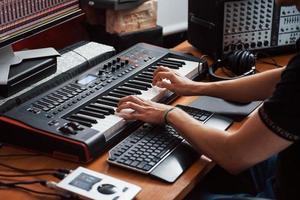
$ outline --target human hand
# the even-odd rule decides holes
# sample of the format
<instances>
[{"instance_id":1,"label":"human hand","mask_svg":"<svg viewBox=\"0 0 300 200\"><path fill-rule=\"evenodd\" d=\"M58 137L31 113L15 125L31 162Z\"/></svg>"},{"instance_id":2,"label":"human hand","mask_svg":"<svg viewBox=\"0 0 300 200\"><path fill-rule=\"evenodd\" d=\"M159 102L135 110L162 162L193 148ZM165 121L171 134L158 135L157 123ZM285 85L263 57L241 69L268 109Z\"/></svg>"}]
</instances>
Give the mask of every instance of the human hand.
<instances>
[{"instance_id":1,"label":"human hand","mask_svg":"<svg viewBox=\"0 0 300 200\"><path fill-rule=\"evenodd\" d=\"M197 83L189 79L178 74L172 70L168 68L160 66L154 71L153 77L153 81L152 84L157 86L161 88L165 88L179 95L196 95L195 91ZM169 83L168 81L164 80L169 80Z\"/></svg>"},{"instance_id":2,"label":"human hand","mask_svg":"<svg viewBox=\"0 0 300 200\"><path fill-rule=\"evenodd\" d=\"M118 107L116 111L121 113L119 113L119 117L120 116L127 120L140 120L145 122L159 124L163 124L164 122L164 113L168 110L172 108L173 107L168 105L152 102L153 101L144 100L136 96L129 96L122 98L119 102ZM135 111L133 112L119 112L125 109L132 109Z\"/></svg>"}]
</instances>

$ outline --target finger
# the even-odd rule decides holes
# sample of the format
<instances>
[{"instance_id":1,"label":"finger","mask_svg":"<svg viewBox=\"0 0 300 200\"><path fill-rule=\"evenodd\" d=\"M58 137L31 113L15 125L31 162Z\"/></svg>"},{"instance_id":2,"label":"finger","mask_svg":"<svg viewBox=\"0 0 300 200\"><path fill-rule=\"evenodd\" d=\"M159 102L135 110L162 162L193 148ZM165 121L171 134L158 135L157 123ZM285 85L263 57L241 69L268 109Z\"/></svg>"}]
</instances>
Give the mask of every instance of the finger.
<instances>
[{"instance_id":1,"label":"finger","mask_svg":"<svg viewBox=\"0 0 300 200\"><path fill-rule=\"evenodd\" d=\"M174 86L173 84L165 81L159 81L156 83L156 87L157 86L161 88L165 88L169 90L173 90Z\"/></svg>"},{"instance_id":2,"label":"finger","mask_svg":"<svg viewBox=\"0 0 300 200\"><path fill-rule=\"evenodd\" d=\"M138 104L133 102L128 101L126 102L125 102L121 104L120 105L117 109L117 112L121 112L124 109L128 109L128 108L140 113L142 113L145 109L144 107Z\"/></svg>"},{"instance_id":3,"label":"finger","mask_svg":"<svg viewBox=\"0 0 300 200\"><path fill-rule=\"evenodd\" d=\"M143 115L138 113L124 113L123 115L123 113L119 115L121 117L125 119L126 120L141 120Z\"/></svg>"},{"instance_id":4,"label":"finger","mask_svg":"<svg viewBox=\"0 0 300 200\"><path fill-rule=\"evenodd\" d=\"M159 72L166 72L170 71L170 69L166 67L160 66L159 65L155 71L154 71L153 75L154 77L156 73L157 74Z\"/></svg>"},{"instance_id":5,"label":"finger","mask_svg":"<svg viewBox=\"0 0 300 200\"><path fill-rule=\"evenodd\" d=\"M119 100L118 106L125 102L134 102L138 104L144 105L144 100L134 95L132 95L124 97Z\"/></svg>"},{"instance_id":6,"label":"finger","mask_svg":"<svg viewBox=\"0 0 300 200\"><path fill-rule=\"evenodd\" d=\"M159 72L154 78L153 76L153 80L152 84L155 85L157 85L155 84L159 81L162 81L163 79L167 79L171 81L172 82L174 82L176 77L176 75L172 72Z\"/></svg>"}]
</instances>

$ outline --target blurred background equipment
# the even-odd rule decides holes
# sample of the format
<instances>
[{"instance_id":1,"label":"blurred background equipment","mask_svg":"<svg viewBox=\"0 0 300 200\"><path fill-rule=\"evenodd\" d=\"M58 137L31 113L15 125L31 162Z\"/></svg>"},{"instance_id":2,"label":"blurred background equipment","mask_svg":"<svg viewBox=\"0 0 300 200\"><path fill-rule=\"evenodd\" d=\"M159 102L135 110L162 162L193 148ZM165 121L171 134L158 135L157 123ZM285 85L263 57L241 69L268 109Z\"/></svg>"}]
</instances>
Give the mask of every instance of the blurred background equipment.
<instances>
[{"instance_id":1,"label":"blurred background equipment","mask_svg":"<svg viewBox=\"0 0 300 200\"><path fill-rule=\"evenodd\" d=\"M256 0L244 0L228 1L214 0L210 1L200 0L189 0L188 33L188 39L190 43L202 51L217 58L221 57L225 54L237 50L247 50L268 53L277 53L289 50L294 49L296 41L300 35L300 15L295 6L283 7L279 7L275 5L275 0L266 0L262 1Z\"/></svg>"}]
</instances>

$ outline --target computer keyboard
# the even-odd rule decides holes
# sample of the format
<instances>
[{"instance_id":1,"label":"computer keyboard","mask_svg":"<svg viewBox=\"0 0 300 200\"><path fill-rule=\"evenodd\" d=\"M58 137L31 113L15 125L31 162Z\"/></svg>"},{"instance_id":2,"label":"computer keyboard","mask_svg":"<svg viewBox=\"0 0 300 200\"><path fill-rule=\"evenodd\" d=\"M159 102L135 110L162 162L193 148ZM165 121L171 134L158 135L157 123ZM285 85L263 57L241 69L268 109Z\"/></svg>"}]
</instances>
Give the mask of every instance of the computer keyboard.
<instances>
[{"instance_id":1,"label":"computer keyboard","mask_svg":"<svg viewBox=\"0 0 300 200\"><path fill-rule=\"evenodd\" d=\"M152 125L145 123L117 145L109 151L109 155L108 162L116 165L137 171L147 174L149 173L167 157L177 146L181 144L184 140L174 128L168 125L164 126ZM208 111L202 110L196 108L180 105L176 106L180 108L188 113L196 119L204 123L214 114Z\"/></svg>"}]
</instances>

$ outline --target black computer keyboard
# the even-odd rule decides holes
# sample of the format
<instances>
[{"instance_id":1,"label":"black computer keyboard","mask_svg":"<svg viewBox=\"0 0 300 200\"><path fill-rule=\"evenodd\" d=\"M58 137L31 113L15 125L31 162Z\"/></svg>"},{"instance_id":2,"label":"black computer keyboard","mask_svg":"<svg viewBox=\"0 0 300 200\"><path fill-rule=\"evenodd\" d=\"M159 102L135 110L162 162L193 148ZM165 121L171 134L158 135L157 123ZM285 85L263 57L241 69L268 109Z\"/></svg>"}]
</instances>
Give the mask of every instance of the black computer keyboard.
<instances>
[{"instance_id":1,"label":"black computer keyboard","mask_svg":"<svg viewBox=\"0 0 300 200\"><path fill-rule=\"evenodd\" d=\"M178 145L185 140L178 133L175 129L168 125L162 126L152 125L145 123L117 145L109 151L109 155L108 162L113 164L138 171L144 173L149 173L176 148L177 144ZM177 106L191 115L196 119L204 123L207 120L213 115L213 113L195 108L181 105L177 105Z\"/></svg>"}]
</instances>

